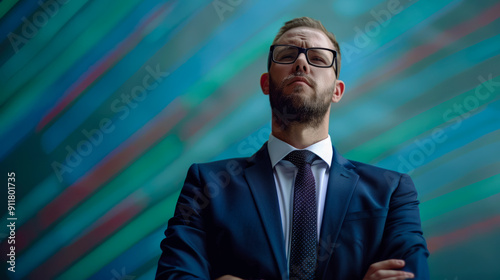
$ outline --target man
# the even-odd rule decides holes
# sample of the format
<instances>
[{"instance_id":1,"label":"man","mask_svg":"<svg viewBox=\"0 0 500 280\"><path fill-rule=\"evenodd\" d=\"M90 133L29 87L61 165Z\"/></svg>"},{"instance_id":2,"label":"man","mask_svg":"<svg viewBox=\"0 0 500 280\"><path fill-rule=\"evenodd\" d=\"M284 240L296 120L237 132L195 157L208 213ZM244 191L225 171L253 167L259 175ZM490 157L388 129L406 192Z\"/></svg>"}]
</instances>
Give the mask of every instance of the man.
<instances>
[{"instance_id":1,"label":"man","mask_svg":"<svg viewBox=\"0 0 500 280\"><path fill-rule=\"evenodd\" d=\"M406 175L345 159L333 148L328 131L331 104L341 101L345 86L337 77L340 71L340 50L334 35L327 31L319 21L304 17L286 22L275 38L269 54L268 72L261 76L261 90L269 96L272 109L272 132L267 143L251 157L191 165L177 204L174 216L169 222L161 247L163 252L158 264L157 279L408 279L428 279L427 257L428 253L421 229L416 191L410 178Z\"/></svg>"}]
</instances>

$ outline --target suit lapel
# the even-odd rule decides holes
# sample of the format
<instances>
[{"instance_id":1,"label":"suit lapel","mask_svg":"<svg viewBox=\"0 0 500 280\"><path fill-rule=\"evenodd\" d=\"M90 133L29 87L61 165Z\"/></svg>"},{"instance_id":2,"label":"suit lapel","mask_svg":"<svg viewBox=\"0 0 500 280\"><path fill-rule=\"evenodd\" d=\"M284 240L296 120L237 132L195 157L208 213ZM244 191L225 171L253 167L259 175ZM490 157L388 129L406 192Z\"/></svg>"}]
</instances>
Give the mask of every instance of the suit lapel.
<instances>
[{"instance_id":1,"label":"suit lapel","mask_svg":"<svg viewBox=\"0 0 500 280\"><path fill-rule=\"evenodd\" d=\"M247 181L264 228L268 238L269 243L272 249L278 270L281 275L287 275L287 268L282 227L279 205L271 163L267 149L267 142L260 150L249 159L250 163L249 167L245 169L245 176Z\"/></svg>"},{"instance_id":2,"label":"suit lapel","mask_svg":"<svg viewBox=\"0 0 500 280\"><path fill-rule=\"evenodd\" d=\"M340 155L334 148L332 163L330 171L327 190L323 217L320 235L318 259L318 269L319 275L323 275L335 249L335 245L340 232L341 227L348 208L359 177L352 169L355 167L347 160Z\"/></svg>"}]
</instances>

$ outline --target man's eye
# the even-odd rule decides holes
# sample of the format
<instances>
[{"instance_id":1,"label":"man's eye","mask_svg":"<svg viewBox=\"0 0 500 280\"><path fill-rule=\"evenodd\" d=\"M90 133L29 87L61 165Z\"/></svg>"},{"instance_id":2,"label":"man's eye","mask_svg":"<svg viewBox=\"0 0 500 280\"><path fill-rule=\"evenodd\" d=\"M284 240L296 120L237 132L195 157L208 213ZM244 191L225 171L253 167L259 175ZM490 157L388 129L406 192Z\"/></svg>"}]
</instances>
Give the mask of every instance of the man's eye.
<instances>
[{"instance_id":1,"label":"man's eye","mask_svg":"<svg viewBox=\"0 0 500 280\"><path fill-rule=\"evenodd\" d=\"M288 61L290 60L294 60L295 58L295 54L291 52L286 52L282 53L278 55L278 59L282 61L284 60Z\"/></svg>"},{"instance_id":2,"label":"man's eye","mask_svg":"<svg viewBox=\"0 0 500 280\"><path fill-rule=\"evenodd\" d=\"M312 58L313 61L325 63L326 62L324 58L323 57L319 57L317 56Z\"/></svg>"}]
</instances>

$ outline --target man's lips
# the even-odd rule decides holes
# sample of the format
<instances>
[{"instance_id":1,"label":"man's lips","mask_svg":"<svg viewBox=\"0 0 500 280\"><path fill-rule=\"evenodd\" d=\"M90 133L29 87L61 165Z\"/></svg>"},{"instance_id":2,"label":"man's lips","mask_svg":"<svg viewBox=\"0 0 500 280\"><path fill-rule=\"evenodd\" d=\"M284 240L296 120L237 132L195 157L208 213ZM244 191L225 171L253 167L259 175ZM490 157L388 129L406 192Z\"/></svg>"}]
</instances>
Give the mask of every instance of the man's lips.
<instances>
[{"instance_id":1,"label":"man's lips","mask_svg":"<svg viewBox=\"0 0 500 280\"><path fill-rule=\"evenodd\" d=\"M294 79L293 77L289 83L289 85L290 85L297 82L301 82L306 84L311 87L311 85L307 79L302 77L295 77Z\"/></svg>"}]
</instances>

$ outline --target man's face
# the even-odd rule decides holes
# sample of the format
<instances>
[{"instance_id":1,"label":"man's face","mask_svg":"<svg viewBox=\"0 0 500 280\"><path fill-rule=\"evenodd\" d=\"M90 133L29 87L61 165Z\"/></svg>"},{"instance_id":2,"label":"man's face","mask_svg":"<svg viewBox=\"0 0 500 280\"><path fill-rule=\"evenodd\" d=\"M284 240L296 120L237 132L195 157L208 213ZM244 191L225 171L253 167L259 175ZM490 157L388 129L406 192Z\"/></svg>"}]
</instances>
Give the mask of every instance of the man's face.
<instances>
[{"instance_id":1,"label":"man's face","mask_svg":"<svg viewBox=\"0 0 500 280\"><path fill-rule=\"evenodd\" d=\"M278 119L285 127L292 122L308 124L316 127L322 121L324 117L329 111L331 102L337 102L341 98L336 99L335 93L336 89L336 79L334 67L326 68L320 68L308 64L305 54L301 53L293 64L279 64L272 62L269 71L269 92L271 105L274 116L282 119ZM305 27L298 27L285 32L278 41L277 44L282 44L293 45L305 48L316 47L320 47L334 49L333 44L324 33L316 29Z\"/></svg>"}]
</instances>

